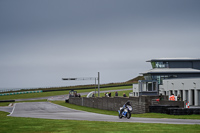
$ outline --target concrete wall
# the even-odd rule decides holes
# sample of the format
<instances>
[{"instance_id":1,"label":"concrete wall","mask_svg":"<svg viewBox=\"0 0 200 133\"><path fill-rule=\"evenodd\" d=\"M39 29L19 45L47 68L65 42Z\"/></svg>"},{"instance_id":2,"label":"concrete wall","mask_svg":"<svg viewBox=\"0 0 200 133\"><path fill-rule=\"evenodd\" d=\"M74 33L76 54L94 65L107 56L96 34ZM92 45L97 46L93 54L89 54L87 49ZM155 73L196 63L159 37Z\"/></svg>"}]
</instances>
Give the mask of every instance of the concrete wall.
<instances>
[{"instance_id":1,"label":"concrete wall","mask_svg":"<svg viewBox=\"0 0 200 133\"><path fill-rule=\"evenodd\" d=\"M132 114L138 114L145 113L149 112L149 106L152 105L152 99L156 99L159 97L157 96L141 96L139 97L128 97L130 98L124 97L111 97L92 98L80 97L82 98L74 97L70 97L69 102L69 103L77 105L89 107L101 109L106 110L117 111L121 107L129 100L133 108ZM171 102L170 105L174 105L176 102L169 101Z\"/></svg>"}]
</instances>

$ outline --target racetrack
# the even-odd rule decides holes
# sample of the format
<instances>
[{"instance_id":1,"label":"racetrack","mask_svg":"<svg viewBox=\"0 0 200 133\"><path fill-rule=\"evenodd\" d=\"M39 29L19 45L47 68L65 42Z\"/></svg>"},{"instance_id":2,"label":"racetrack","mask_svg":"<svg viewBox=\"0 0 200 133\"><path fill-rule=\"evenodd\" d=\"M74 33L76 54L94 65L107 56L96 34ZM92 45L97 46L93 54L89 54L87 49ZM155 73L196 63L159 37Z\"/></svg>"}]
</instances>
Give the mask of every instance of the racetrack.
<instances>
[{"instance_id":1,"label":"racetrack","mask_svg":"<svg viewBox=\"0 0 200 133\"><path fill-rule=\"evenodd\" d=\"M65 107L55 104L48 102L26 102L24 103L15 103L13 107L13 109L10 115L8 116L19 117L27 117L36 118L55 119L59 119L78 120L99 121L119 122L130 122L149 123L156 123L175 124L200 124L200 120L180 119L169 119L149 118L140 118L132 117L129 119L123 118L125 119L120 119L116 116L106 115L76 110ZM1 110L3 107L0 108L0 109Z\"/></svg>"}]
</instances>

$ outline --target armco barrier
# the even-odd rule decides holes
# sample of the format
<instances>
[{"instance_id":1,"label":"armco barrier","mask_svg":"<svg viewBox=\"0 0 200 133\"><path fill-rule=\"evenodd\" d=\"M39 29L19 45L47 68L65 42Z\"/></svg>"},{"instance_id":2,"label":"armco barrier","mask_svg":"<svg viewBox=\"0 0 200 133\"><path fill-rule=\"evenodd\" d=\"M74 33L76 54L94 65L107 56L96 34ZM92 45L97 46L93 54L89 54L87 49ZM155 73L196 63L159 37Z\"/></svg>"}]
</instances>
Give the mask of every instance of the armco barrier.
<instances>
[{"instance_id":1,"label":"armco barrier","mask_svg":"<svg viewBox=\"0 0 200 133\"><path fill-rule=\"evenodd\" d=\"M6 93L0 94L0 96L13 95L22 94L35 93L40 93L44 91L41 90L37 90L39 91L30 91L18 92Z\"/></svg>"}]
</instances>

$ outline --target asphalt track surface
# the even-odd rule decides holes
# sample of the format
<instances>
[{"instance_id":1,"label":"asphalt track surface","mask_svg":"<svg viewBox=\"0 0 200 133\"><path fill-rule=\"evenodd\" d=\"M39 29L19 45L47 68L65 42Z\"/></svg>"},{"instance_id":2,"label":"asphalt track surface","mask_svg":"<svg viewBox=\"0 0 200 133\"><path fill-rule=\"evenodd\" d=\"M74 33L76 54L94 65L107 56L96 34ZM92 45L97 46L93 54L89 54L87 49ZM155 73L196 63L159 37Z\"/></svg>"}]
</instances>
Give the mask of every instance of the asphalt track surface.
<instances>
[{"instance_id":1,"label":"asphalt track surface","mask_svg":"<svg viewBox=\"0 0 200 133\"><path fill-rule=\"evenodd\" d=\"M180 119L170 119L150 118L140 118L132 117L129 119L124 118L120 119L119 120L118 116L105 115L101 114L93 113L82 111L72 109L55 104L48 102L25 102L23 103L15 103L11 112L8 116L17 117L25 117L36 118L55 119L59 119L74 120L78 120L97 121L118 122L125 122L154 123L173 124L200 124L200 120ZM8 110L10 111L10 107ZM1 110L2 106L0 109Z\"/></svg>"}]
</instances>

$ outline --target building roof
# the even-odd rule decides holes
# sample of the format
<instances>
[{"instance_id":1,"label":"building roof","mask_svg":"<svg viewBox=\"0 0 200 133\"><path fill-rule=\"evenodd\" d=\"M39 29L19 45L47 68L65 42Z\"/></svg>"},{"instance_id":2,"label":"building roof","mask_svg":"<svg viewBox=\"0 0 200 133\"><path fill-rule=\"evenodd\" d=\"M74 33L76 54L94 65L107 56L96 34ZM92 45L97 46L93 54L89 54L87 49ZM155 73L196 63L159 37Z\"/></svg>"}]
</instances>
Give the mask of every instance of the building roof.
<instances>
[{"instance_id":1,"label":"building roof","mask_svg":"<svg viewBox=\"0 0 200 133\"><path fill-rule=\"evenodd\" d=\"M200 61L200 58L159 58L155 59L148 60L145 62L159 61Z\"/></svg>"},{"instance_id":2,"label":"building roof","mask_svg":"<svg viewBox=\"0 0 200 133\"><path fill-rule=\"evenodd\" d=\"M142 74L149 74L164 73L200 73L200 70L196 69L188 68L154 68L156 69L152 69L148 71L141 73Z\"/></svg>"}]
</instances>

